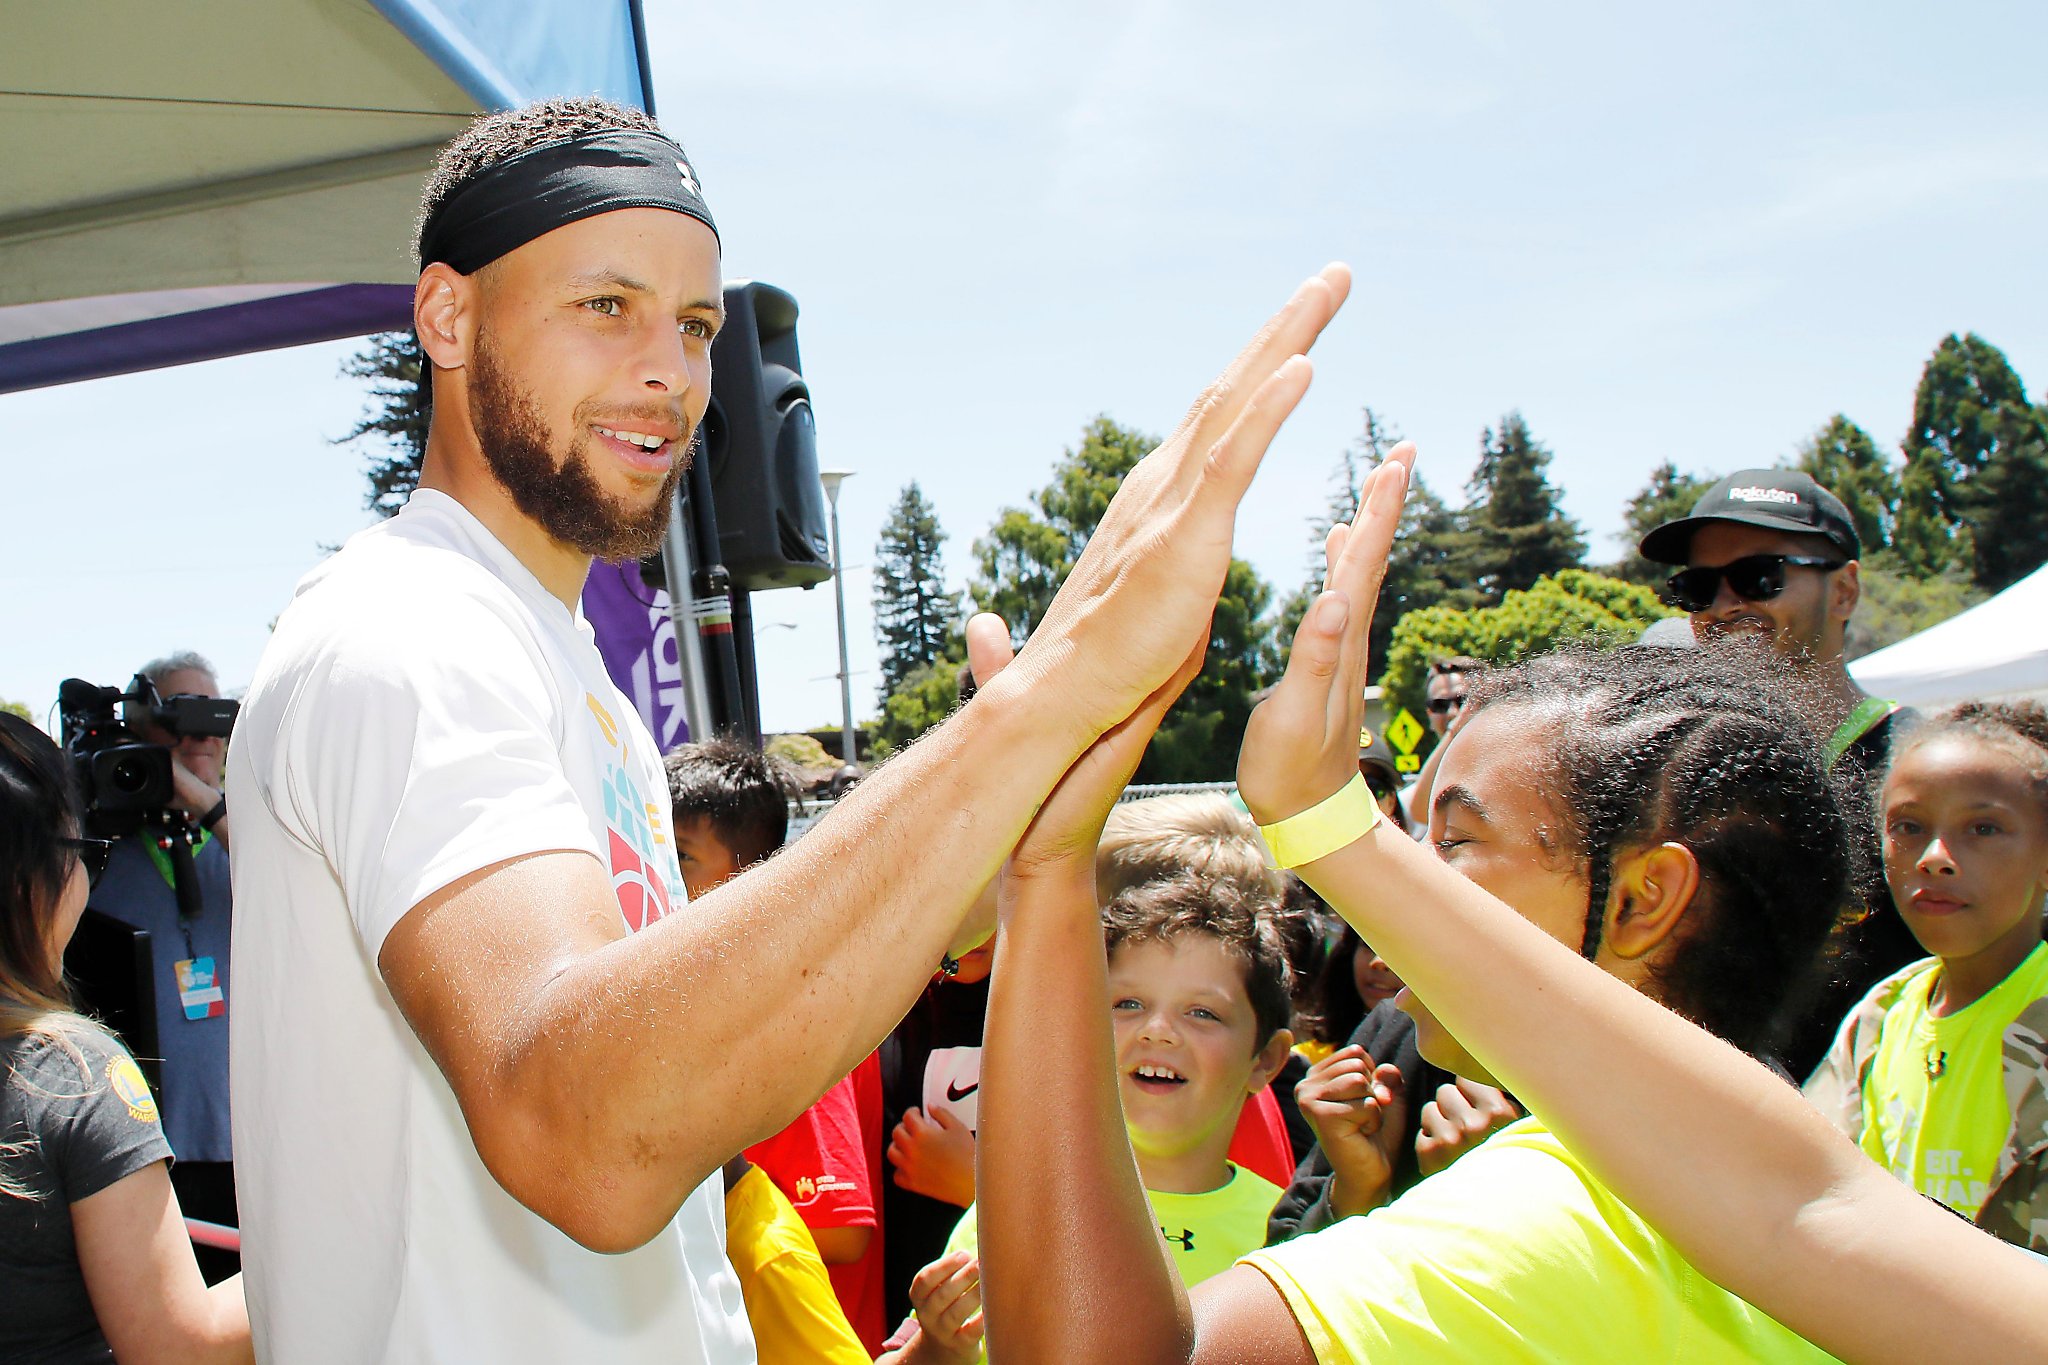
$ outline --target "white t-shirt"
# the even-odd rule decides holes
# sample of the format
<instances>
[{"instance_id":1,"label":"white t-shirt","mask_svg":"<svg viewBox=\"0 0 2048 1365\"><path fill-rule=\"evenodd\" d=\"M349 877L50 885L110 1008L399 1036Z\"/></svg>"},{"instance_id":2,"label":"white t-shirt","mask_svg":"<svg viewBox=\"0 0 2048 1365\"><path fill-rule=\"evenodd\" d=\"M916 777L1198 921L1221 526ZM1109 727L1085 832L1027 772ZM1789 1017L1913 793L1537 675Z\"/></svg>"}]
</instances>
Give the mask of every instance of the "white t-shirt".
<instances>
[{"instance_id":1,"label":"white t-shirt","mask_svg":"<svg viewBox=\"0 0 2048 1365\"><path fill-rule=\"evenodd\" d=\"M398 516L359 535L303 580L278 624L242 708L229 762L238 1001L231 1017L233 1116L248 1298L260 1359L281 1362L676 1362L719 1365L755 1360L739 1286L726 1259L718 1175L691 1194L663 1235L623 1256L589 1252L507 1195L481 1163L450 1087L396 1007L376 967L384 937L412 906L466 874L519 854L583 850L607 865L630 930L684 906L660 760L644 725L607 676L588 629L456 500L421 490Z\"/></svg>"}]
</instances>

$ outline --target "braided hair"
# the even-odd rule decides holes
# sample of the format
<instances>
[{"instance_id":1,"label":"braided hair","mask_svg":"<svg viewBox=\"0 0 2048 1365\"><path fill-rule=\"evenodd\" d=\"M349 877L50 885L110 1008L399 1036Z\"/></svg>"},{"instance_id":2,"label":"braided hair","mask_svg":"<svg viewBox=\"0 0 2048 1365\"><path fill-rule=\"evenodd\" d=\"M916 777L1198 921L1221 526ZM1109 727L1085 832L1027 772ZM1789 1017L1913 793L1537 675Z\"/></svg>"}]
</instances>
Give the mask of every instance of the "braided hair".
<instances>
[{"instance_id":1,"label":"braided hair","mask_svg":"<svg viewBox=\"0 0 2048 1365\"><path fill-rule=\"evenodd\" d=\"M1668 1007L1747 1051L1768 1051L1782 999L1812 970L1860 860L1845 815L1845 793L1827 768L1821 743L1796 708L1783 664L1767 650L1739 641L1697 651L1564 649L1473 680L1473 703L1529 710L1529 722L1552 737L1540 776L1558 821L1553 845L1571 858L1589 885L1583 953L1590 960L1599 952L1615 862L1630 851L1670 841L1689 848L1699 867L1700 886L1674 947L1656 968L1648 991Z\"/></svg>"}]
</instances>

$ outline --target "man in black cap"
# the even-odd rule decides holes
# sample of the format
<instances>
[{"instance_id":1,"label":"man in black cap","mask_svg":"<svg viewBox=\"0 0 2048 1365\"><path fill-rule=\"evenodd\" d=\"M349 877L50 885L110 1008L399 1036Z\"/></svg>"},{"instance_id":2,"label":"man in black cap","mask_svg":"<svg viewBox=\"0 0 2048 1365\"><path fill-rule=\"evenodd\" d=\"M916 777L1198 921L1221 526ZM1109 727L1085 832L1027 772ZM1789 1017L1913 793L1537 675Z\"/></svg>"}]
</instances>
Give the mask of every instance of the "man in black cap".
<instances>
[{"instance_id":1,"label":"man in black cap","mask_svg":"<svg viewBox=\"0 0 2048 1365\"><path fill-rule=\"evenodd\" d=\"M1667 599L1687 611L1700 644L1747 633L1765 637L1797 670L1808 689L1816 723L1826 730L1829 761L1851 764L1873 796L1888 763L1893 737L1907 715L1896 703L1867 695L1848 674L1844 658L1845 629L1860 599L1860 541L1850 514L1838 498L1803 472L1750 468L1721 479L1700 498L1690 515L1656 527L1641 542L1640 553L1652 562L1682 566L1667 582ZM1843 1013L1876 979L1922 954L1889 904L1872 846L1866 914L1844 936L1819 999L1801 1005L1786 1037L1785 1062L1801 1077L1820 1059ZM1874 812L1865 811L1859 821L1874 841Z\"/></svg>"}]
</instances>

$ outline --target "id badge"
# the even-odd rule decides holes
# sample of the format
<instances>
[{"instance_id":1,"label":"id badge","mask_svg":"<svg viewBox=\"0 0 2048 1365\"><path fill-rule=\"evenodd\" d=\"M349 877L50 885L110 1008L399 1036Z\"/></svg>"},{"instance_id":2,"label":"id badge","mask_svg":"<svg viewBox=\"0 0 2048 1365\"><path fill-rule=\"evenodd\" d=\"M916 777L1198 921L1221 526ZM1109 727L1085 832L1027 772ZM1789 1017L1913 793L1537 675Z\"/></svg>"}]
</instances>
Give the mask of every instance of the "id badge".
<instances>
[{"instance_id":1,"label":"id badge","mask_svg":"<svg viewBox=\"0 0 2048 1365\"><path fill-rule=\"evenodd\" d=\"M224 1016L225 1011L224 994L216 982L215 961L210 955L193 959L179 960L174 965L181 1003L185 1018L194 1021Z\"/></svg>"}]
</instances>

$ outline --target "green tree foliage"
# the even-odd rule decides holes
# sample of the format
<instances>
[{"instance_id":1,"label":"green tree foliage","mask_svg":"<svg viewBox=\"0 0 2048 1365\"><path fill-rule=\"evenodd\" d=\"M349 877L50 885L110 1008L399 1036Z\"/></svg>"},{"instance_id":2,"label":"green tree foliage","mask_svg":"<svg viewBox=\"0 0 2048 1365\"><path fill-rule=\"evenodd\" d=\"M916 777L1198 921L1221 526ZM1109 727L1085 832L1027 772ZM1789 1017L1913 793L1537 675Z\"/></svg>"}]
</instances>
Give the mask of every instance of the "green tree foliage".
<instances>
[{"instance_id":1,"label":"green tree foliage","mask_svg":"<svg viewBox=\"0 0 2048 1365\"><path fill-rule=\"evenodd\" d=\"M2037 545L2048 549L2048 520L2039 490L2041 473L2048 464L2048 428L2028 403L2021 379L1997 348L1974 333L1944 338L1924 369L1916 394L1912 426L1905 440L1906 463L1896 541L1902 563L1912 572L1929 577L1954 564L1968 569L1981 587L2007 584L2040 561L2026 562Z\"/></svg>"},{"instance_id":2,"label":"green tree foliage","mask_svg":"<svg viewBox=\"0 0 2048 1365\"><path fill-rule=\"evenodd\" d=\"M1119 425L1104 415L1087 424L1079 447L1067 450L1054 471L1053 480L1036 494L1029 509L1005 508L988 532L974 543L978 574L970 589L978 608L1001 615L1020 644L1041 620L1058 587L1092 535L1122 479L1159 440Z\"/></svg>"},{"instance_id":3,"label":"green tree foliage","mask_svg":"<svg viewBox=\"0 0 2048 1365\"><path fill-rule=\"evenodd\" d=\"M1839 497L1851 514L1866 558L1891 547L1901 493L1898 476L1867 432L1839 412L1801 446L1793 466Z\"/></svg>"},{"instance_id":4,"label":"green tree foliage","mask_svg":"<svg viewBox=\"0 0 2048 1365\"><path fill-rule=\"evenodd\" d=\"M425 359L412 332L397 332L371 335L364 348L343 362L343 375L369 381L370 404L364 415L337 444L377 438L366 472L371 487L365 506L387 517L398 511L417 485L431 416L430 389L425 379Z\"/></svg>"},{"instance_id":5,"label":"green tree foliage","mask_svg":"<svg viewBox=\"0 0 2048 1365\"><path fill-rule=\"evenodd\" d=\"M1546 473L1552 456L1534 437L1518 411L1505 415L1498 432L1483 432L1479 464L1468 487L1470 502L1465 514L1469 528L1477 534L1481 572L1478 586L1486 602L1497 603L1510 591L1529 588L1539 577L1581 564L1587 545L1577 522L1564 515Z\"/></svg>"},{"instance_id":6,"label":"green tree foliage","mask_svg":"<svg viewBox=\"0 0 2048 1365\"><path fill-rule=\"evenodd\" d=\"M1068 449L1028 508L1007 508L975 546L979 572L971 590L979 608L1002 615L1020 645L1038 622L1104 514L1121 481L1159 441L1102 416L1087 424L1078 447ZM1253 695L1260 685L1269 635L1264 619L1273 591L1246 563L1232 561L1217 607L1203 669L1163 724L1138 772L1140 782L1216 780L1230 777ZM949 694L942 708L936 664L932 676L917 673L886 702L882 736L892 742L915 725L934 723L952 710ZM902 717L892 721L890 707Z\"/></svg>"},{"instance_id":7,"label":"green tree foliage","mask_svg":"<svg viewBox=\"0 0 2048 1365\"><path fill-rule=\"evenodd\" d=\"M808 734L785 734L772 735L766 742L764 749L767 754L804 771L829 770L837 765L819 740Z\"/></svg>"},{"instance_id":8,"label":"green tree foliage","mask_svg":"<svg viewBox=\"0 0 2048 1365\"><path fill-rule=\"evenodd\" d=\"M0 711L17 716L23 720L33 722L33 717L27 707L19 703L0 697Z\"/></svg>"},{"instance_id":9,"label":"green tree foliage","mask_svg":"<svg viewBox=\"0 0 2048 1365\"><path fill-rule=\"evenodd\" d=\"M1894 643L1940 623L1986 599L1989 594L1974 584L1968 574L1958 567L1930 577L1917 577L1898 568L1888 555L1861 565L1862 596L1848 626L1844 654L1849 661Z\"/></svg>"},{"instance_id":10,"label":"green tree foliage","mask_svg":"<svg viewBox=\"0 0 2048 1365\"><path fill-rule=\"evenodd\" d=\"M2048 562L2048 405L2031 408L2010 404L1999 412L1996 440L1999 454L1972 483L1970 561L1976 585L1990 592L2001 590Z\"/></svg>"},{"instance_id":11,"label":"green tree foliage","mask_svg":"<svg viewBox=\"0 0 2048 1365\"><path fill-rule=\"evenodd\" d=\"M880 716L870 731L873 756L879 759L906 747L927 730L941 722L957 708L961 659L943 657L914 669L883 700Z\"/></svg>"},{"instance_id":12,"label":"green tree foliage","mask_svg":"<svg viewBox=\"0 0 2048 1365\"><path fill-rule=\"evenodd\" d=\"M1653 470L1648 483L1628 501L1624 512L1625 530L1619 538L1624 542L1624 555L1611 571L1612 575L1625 581L1652 587L1659 585L1673 572L1671 566L1651 563L1636 550L1644 536L1659 525L1688 516L1700 497L1716 480L1715 476L1682 472L1668 458Z\"/></svg>"},{"instance_id":13,"label":"green tree foliage","mask_svg":"<svg viewBox=\"0 0 2048 1365\"><path fill-rule=\"evenodd\" d=\"M882 673L881 691L884 697L898 688L912 673L959 649L959 597L945 589L941 554L946 537L934 509L914 480L903 490L882 529L876 551L873 602Z\"/></svg>"},{"instance_id":14,"label":"green tree foliage","mask_svg":"<svg viewBox=\"0 0 2048 1365\"><path fill-rule=\"evenodd\" d=\"M1537 580L1528 590L1510 590L1498 604L1468 610L1439 606L1408 613L1396 624L1382 682L1390 711L1400 706L1421 713L1430 664L1439 657L1466 655L1503 665L1575 640L1611 645L1633 641L1650 623L1673 614L1647 587L1581 569L1565 569Z\"/></svg>"},{"instance_id":15,"label":"green tree foliage","mask_svg":"<svg viewBox=\"0 0 2048 1365\"><path fill-rule=\"evenodd\" d=\"M1229 780L1233 775L1245 725L1262 680L1262 649L1269 635L1262 618L1271 602L1272 590L1247 563L1232 559L1214 615L1203 668L1160 725L1134 778L1143 784Z\"/></svg>"}]
</instances>

